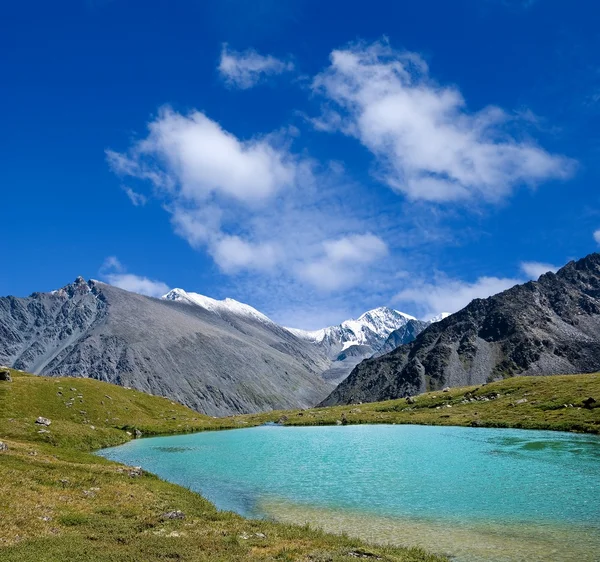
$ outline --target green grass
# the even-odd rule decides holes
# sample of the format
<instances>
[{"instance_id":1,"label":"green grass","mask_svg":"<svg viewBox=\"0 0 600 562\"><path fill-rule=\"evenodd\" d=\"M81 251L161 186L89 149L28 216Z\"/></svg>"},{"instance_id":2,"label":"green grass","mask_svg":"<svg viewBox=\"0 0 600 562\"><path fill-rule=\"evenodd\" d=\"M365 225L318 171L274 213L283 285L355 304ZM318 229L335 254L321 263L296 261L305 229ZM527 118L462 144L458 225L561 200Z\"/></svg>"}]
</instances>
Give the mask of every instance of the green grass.
<instances>
[{"instance_id":1,"label":"green grass","mask_svg":"<svg viewBox=\"0 0 600 562\"><path fill-rule=\"evenodd\" d=\"M513 377L497 382L477 386L454 388L447 392L437 391L425 393L415 397L415 404L409 404L403 399L375 403L258 414L233 418L240 425L253 425L279 420L285 415L285 425L324 425L345 422L353 424L381 423L440 425L535 429L592 433L600 434L600 373L581 375L567 375L544 377ZM597 401L590 410L583 406L583 400L594 397ZM222 424L231 423L223 419Z\"/></svg>"},{"instance_id":2,"label":"green grass","mask_svg":"<svg viewBox=\"0 0 600 562\"><path fill-rule=\"evenodd\" d=\"M529 378L517 377L482 386L427 393L416 397L413 405L403 399L377 403L216 418L204 416L171 401L89 379L49 378L14 372L12 383L0 382L0 439L8 444L9 451L0 454L0 561L154 561L175 560L198 561L283 561L332 562L357 560L357 553L369 554L389 562L438 562L446 559L415 550L374 546L343 536L329 535L311 528L248 520L234 514L218 511L200 495L147 474L133 478L125 467L89 453L95 449L127 442L136 428L146 435L245 427L283 419L286 425L322 425L340 423L403 423L544 429L600 433L600 407L582 408L582 401L591 396L600 402L600 374ZM171 510L182 510L187 516L182 520L163 520L160 515ZM35 424L38 415L53 420L49 428Z\"/></svg>"},{"instance_id":3,"label":"green grass","mask_svg":"<svg viewBox=\"0 0 600 562\"><path fill-rule=\"evenodd\" d=\"M362 541L325 533L312 528L245 519L233 513L217 511L213 505L197 494L148 474L132 477L128 468L89 453L94 449L126 442L135 428L147 435L239 427L238 418L217 419L201 415L171 401L88 379L48 378L13 372L13 383L0 383L0 438L10 449L0 454L0 558L3 562L80 561L90 562L111 561L280 561L337 562L357 560L358 553L388 562L441 562L446 559L414 549L365 545ZM183 510L186 519L164 520L162 514L174 510ZM52 423L47 428L34 423L38 416L48 417Z\"/></svg>"}]
</instances>

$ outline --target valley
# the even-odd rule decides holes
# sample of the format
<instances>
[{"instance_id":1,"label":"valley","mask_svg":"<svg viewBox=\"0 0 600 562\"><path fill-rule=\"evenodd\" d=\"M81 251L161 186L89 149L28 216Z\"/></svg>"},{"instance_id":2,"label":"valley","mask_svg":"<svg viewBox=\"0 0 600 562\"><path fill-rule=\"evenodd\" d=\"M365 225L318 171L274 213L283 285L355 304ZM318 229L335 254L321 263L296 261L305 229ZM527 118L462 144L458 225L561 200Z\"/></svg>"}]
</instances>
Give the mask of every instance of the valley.
<instances>
[{"instance_id":1,"label":"valley","mask_svg":"<svg viewBox=\"0 0 600 562\"><path fill-rule=\"evenodd\" d=\"M130 441L137 431L150 435L251 427L269 422L287 425L413 424L462 425L474 427L510 427L600 433L600 407L587 399L600 395L600 374L536 378L519 377L487 385L419 395L411 405L406 399L353 406L286 411L221 418L206 417L165 399L93 380L28 375L12 370L12 382L0 382L0 435L8 450L0 452L2 508L13 516L0 520L1 560L17 561L61 558L66 552L92 560L162 560L166 551L176 557L192 560L321 560L350 561L361 553L389 561L434 562L444 560L421 551L389 546L367 546L354 539L324 534L316 530L261 521L252 521L218 510L200 496L144 473L105 461L89 451ZM185 514L185 519L168 519L163 515L178 510ZM52 420L48 427L35 423L38 415Z\"/></svg>"}]
</instances>

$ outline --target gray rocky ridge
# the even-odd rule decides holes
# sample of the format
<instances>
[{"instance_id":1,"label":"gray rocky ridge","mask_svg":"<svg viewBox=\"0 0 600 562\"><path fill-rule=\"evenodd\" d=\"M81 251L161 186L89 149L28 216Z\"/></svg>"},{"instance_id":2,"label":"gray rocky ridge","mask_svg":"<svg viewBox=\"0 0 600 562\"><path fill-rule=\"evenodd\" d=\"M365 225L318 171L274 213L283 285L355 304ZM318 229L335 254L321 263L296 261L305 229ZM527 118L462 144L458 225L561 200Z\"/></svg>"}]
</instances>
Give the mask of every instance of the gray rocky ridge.
<instances>
[{"instance_id":1,"label":"gray rocky ridge","mask_svg":"<svg viewBox=\"0 0 600 562\"><path fill-rule=\"evenodd\" d=\"M323 399L334 386L320 377L331 361L316 349L273 322L266 322L260 317L221 310L217 313L187 302L152 298L125 291L103 283L78 278L75 282L50 293L35 293L26 298L0 297L0 363L37 374L89 377L168 397L209 415L221 415L268 410L311 406Z\"/></svg>"},{"instance_id":2,"label":"gray rocky ridge","mask_svg":"<svg viewBox=\"0 0 600 562\"><path fill-rule=\"evenodd\" d=\"M580 260L570 262L556 273L546 273L537 280L520 285L486 299L476 299L460 311L432 324L419 334L413 342L401 346L386 355L365 360L322 402L323 406L375 401L409 396L426 391L458 386L473 385L516 375L542 375L584 373L600 370L600 254L594 253Z\"/></svg>"}]
</instances>

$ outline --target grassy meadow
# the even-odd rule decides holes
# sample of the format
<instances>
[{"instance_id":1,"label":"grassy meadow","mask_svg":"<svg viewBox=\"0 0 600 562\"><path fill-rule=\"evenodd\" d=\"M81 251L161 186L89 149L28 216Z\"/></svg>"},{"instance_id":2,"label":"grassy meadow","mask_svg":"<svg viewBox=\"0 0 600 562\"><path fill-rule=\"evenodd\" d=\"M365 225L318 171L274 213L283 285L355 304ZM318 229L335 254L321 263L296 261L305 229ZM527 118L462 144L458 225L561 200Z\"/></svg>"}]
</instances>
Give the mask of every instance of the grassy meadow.
<instances>
[{"instance_id":1,"label":"grassy meadow","mask_svg":"<svg viewBox=\"0 0 600 562\"><path fill-rule=\"evenodd\" d=\"M372 546L344 536L329 535L311 528L248 520L231 513L217 511L212 504L191 491L91 454L93 450L126 442L135 436L136 430L148 435L246 427L274 421L288 425L314 425L360 423L406 423L487 427L511 427L600 433L600 374L530 378L518 377L482 386L427 393L408 401L404 399L377 403L216 418L201 415L170 400L88 379L37 377L12 370L12 382L0 382L0 438L9 448L0 454L0 560L25 562L56 561L283 561L330 562L364 559L403 562L440 562L446 559L415 549ZM39 415L51 420L49 427L35 422ZM584 406L584 401L592 396L598 401Z\"/></svg>"}]
</instances>

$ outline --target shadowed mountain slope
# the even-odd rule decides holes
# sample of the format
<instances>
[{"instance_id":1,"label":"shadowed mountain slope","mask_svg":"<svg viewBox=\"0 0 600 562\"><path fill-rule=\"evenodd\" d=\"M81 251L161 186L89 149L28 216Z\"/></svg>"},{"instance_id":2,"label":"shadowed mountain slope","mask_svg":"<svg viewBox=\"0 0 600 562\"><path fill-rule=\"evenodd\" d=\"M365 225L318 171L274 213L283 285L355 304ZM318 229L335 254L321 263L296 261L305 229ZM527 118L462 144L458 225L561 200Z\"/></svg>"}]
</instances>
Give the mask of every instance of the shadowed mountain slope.
<instances>
[{"instance_id":1,"label":"shadowed mountain slope","mask_svg":"<svg viewBox=\"0 0 600 562\"><path fill-rule=\"evenodd\" d=\"M321 405L331 405L375 401L396 398L445 387L473 385L517 375L541 375L591 372L600 369L600 254L594 253L582 259L569 263L556 273L546 273L538 280L519 285L487 299L476 299L460 311L428 327L411 343L401 346L384 356L362 361Z\"/></svg>"}]
</instances>

